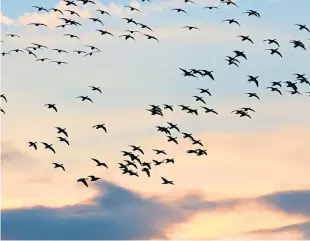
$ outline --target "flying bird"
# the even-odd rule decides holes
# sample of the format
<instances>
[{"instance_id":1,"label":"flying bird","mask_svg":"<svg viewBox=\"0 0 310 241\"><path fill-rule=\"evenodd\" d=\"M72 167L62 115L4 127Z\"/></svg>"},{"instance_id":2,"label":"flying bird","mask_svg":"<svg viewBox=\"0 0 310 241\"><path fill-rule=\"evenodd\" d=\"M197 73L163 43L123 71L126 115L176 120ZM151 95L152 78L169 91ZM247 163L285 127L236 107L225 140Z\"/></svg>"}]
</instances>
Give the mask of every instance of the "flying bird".
<instances>
[{"instance_id":1,"label":"flying bird","mask_svg":"<svg viewBox=\"0 0 310 241\"><path fill-rule=\"evenodd\" d=\"M258 99L259 100L260 100L259 95L258 97L257 93L245 93L249 96L248 97L252 98L250 97L254 97Z\"/></svg>"},{"instance_id":2,"label":"flying bird","mask_svg":"<svg viewBox=\"0 0 310 241\"><path fill-rule=\"evenodd\" d=\"M236 36L241 38L241 41L248 41L252 43L253 44L255 43L252 41L253 40L249 38L251 37L243 35L239 35L240 36Z\"/></svg>"},{"instance_id":3,"label":"flying bird","mask_svg":"<svg viewBox=\"0 0 310 241\"><path fill-rule=\"evenodd\" d=\"M57 134L64 134L67 138L68 136L68 132L67 134L66 128L56 127L55 127L57 130Z\"/></svg>"},{"instance_id":4,"label":"flying bird","mask_svg":"<svg viewBox=\"0 0 310 241\"><path fill-rule=\"evenodd\" d=\"M53 163L51 164L54 164L54 168L62 168L63 170L64 172L65 170L65 169L63 165L64 164Z\"/></svg>"},{"instance_id":5,"label":"flying bird","mask_svg":"<svg viewBox=\"0 0 310 241\"><path fill-rule=\"evenodd\" d=\"M97 12L100 12L101 15L104 15L105 14L111 17L111 16L107 11L99 9L96 9Z\"/></svg>"},{"instance_id":6,"label":"flying bird","mask_svg":"<svg viewBox=\"0 0 310 241\"><path fill-rule=\"evenodd\" d=\"M299 30L305 30L310 33L310 32L309 28L305 25L299 24L294 24L299 27Z\"/></svg>"},{"instance_id":7,"label":"flying bird","mask_svg":"<svg viewBox=\"0 0 310 241\"><path fill-rule=\"evenodd\" d=\"M98 180L101 179L101 178L93 176L94 175L89 175L91 176L87 176L91 178L91 180L89 181L93 182Z\"/></svg>"},{"instance_id":8,"label":"flying bird","mask_svg":"<svg viewBox=\"0 0 310 241\"><path fill-rule=\"evenodd\" d=\"M56 137L58 138L60 142L64 142L68 145L70 145L68 140L66 138L62 137Z\"/></svg>"},{"instance_id":9,"label":"flying bird","mask_svg":"<svg viewBox=\"0 0 310 241\"><path fill-rule=\"evenodd\" d=\"M184 26L181 28L187 28L189 30L193 30L193 29L197 30L201 30L197 27L193 26Z\"/></svg>"},{"instance_id":10,"label":"flying bird","mask_svg":"<svg viewBox=\"0 0 310 241\"><path fill-rule=\"evenodd\" d=\"M94 126L92 127L94 128L99 129L103 129L107 134L107 128L106 130L105 124L99 124Z\"/></svg>"},{"instance_id":11,"label":"flying bird","mask_svg":"<svg viewBox=\"0 0 310 241\"><path fill-rule=\"evenodd\" d=\"M93 91L97 91L101 93L103 92L101 90L100 87L90 86L88 87L92 88Z\"/></svg>"},{"instance_id":12,"label":"flying bird","mask_svg":"<svg viewBox=\"0 0 310 241\"><path fill-rule=\"evenodd\" d=\"M265 49L271 52L270 53L271 55L276 54L280 56L282 58L283 57L282 54L277 50L280 48L275 48L277 49Z\"/></svg>"},{"instance_id":13,"label":"flying bird","mask_svg":"<svg viewBox=\"0 0 310 241\"><path fill-rule=\"evenodd\" d=\"M6 103L7 101L7 96L6 98L5 94L1 94L0 97L1 99L2 97L5 101Z\"/></svg>"},{"instance_id":14,"label":"flying bird","mask_svg":"<svg viewBox=\"0 0 310 241\"><path fill-rule=\"evenodd\" d=\"M31 7L36 8L39 12L41 11L50 12L48 10L42 7L37 6L33 6Z\"/></svg>"},{"instance_id":15,"label":"flying bird","mask_svg":"<svg viewBox=\"0 0 310 241\"><path fill-rule=\"evenodd\" d=\"M56 112L58 112L57 107L56 109L56 104L46 104L45 107L46 105L48 109L52 109Z\"/></svg>"},{"instance_id":16,"label":"flying bird","mask_svg":"<svg viewBox=\"0 0 310 241\"><path fill-rule=\"evenodd\" d=\"M268 87L265 89L269 89L273 92L275 92L275 91L279 93L281 96L282 94L282 93L278 88L274 87Z\"/></svg>"},{"instance_id":17,"label":"flying bird","mask_svg":"<svg viewBox=\"0 0 310 241\"><path fill-rule=\"evenodd\" d=\"M163 181L162 185L163 184L167 184L174 185L173 181L168 181L166 178L162 177L161 178Z\"/></svg>"},{"instance_id":18,"label":"flying bird","mask_svg":"<svg viewBox=\"0 0 310 241\"><path fill-rule=\"evenodd\" d=\"M46 150L47 149L48 149L52 151L52 153L53 151L55 155L56 153L53 147L52 148L52 144L44 143L46 142L41 142L41 144L43 144Z\"/></svg>"},{"instance_id":19,"label":"flying bird","mask_svg":"<svg viewBox=\"0 0 310 241\"><path fill-rule=\"evenodd\" d=\"M157 41L159 44L159 40L155 37L147 34L142 34L148 38L146 39L153 39Z\"/></svg>"},{"instance_id":20,"label":"flying bird","mask_svg":"<svg viewBox=\"0 0 310 241\"><path fill-rule=\"evenodd\" d=\"M187 14L187 13L184 9L178 8L173 8L175 9L171 9L171 11L175 11L179 13L179 12L183 12Z\"/></svg>"},{"instance_id":21,"label":"flying bird","mask_svg":"<svg viewBox=\"0 0 310 241\"><path fill-rule=\"evenodd\" d=\"M30 142L32 141L28 142L29 146L29 147L33 147L36 151L37 149L37 142Z\"/></svg>"},{"instance_id":22,"label":"flying bird","mask_svg":"<svg viewBox=\"0 0 310 241\"><path fill-rule=\"evenodd\" d=\"M88 187L87 180L86 182L87 178L81 178L77 180L77 182L81 182L87 187Z\"/></svg>"},{"instance_id":23,"label":"flying bird","mask_svg":"<svg viewBox=\"0 0 310 241\"><path fill-rule=\"evenodd\" d=\"M87 96L79 96L75 98L81 98L82 102L83 101L87 100L93 103L93 101L91 100L92 99Z\"/></svg>"},{"instance_id":24,"label":"flying bird","mask_svg":"<svg viewBox=\"0 0 310 241\"><path fill-rule=\"evenodd\" d=\"M256 16L258 18L262 17L261 16L257 11L253 10L247 10L247 11L243 13L248 14L248 16Z\"/></svg>"},{"instance_id":25,"label":"flying bird","mask_svg":"<svg viewBox=\"0 0 310 241\"><path fill-rule=\"evenodd\" d=\"M228 22L230 24L234 23L240 26L241 26L239 22L234 19L228 19L221 21L224 22Z\"/></svg>"},{"instance_id":26,"label":"flying bird","mask_svg":"<svg viewBox=\"0 0 310 241\"><path fill-rule=\"evenodd\" d=\"M90 159L94 161L98 164L95 166L103 166L107 168L108 170L108 167L106 163L101 162L97 159L93 158Z\"/></svg>"}]
</instances>

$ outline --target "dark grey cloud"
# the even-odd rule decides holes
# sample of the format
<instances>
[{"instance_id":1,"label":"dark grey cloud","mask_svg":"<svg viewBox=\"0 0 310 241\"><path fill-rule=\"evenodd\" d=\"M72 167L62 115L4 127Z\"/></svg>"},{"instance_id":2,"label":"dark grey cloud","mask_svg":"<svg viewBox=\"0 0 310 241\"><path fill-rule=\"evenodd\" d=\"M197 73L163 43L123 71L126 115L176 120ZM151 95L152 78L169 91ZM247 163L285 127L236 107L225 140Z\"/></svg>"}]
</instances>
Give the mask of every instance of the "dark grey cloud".
<instances>
[{"instance_id":1,"label":"dark grey cloud","mask_svg":"<svg viewBox=\"0 0 310 241\"><path fill-rule=\"evenodd\" d=\"M258 201L273 207L282 211L289 214L301 215L310 217L310 190L297 190L295 191L290 191L275 193L263 196L259 198L258 197Z\"/></svg>"},{"instance_id":2,"label":"dark grey cloud","mask_svg":"<svg viewBox=\"0 0 310 241\"><path fill-rule=\"evenodd\" d=\"M310 239L310 190L296 190L290 191L280 192L262 196L256 199L258 202L271 207L271 208L279 210L284 213L291 215L298 215L306 217L309 217L309 221L304 222L285 226L279 227L272 229L255 230L248 233L259 234L276 234L285 231L298 231L302 233L304 239Z\"/></svg>"},{"instance_id":3,"label":"dark grey cloud","mask_svg":"<svg viewBox=\"0 0 310 241\"><path fill-rule=\"evenodd\" d=\"M182 214L181 210L170 205L166 205L155 199L145 199L138 195L123 188L104 181L97 184L104 194L95 198L96 205L78 205L59 208L54 208L36 207L32 208L2 211L2 235L8 239L13 239L36 240L40 239L47 240L73 239L82 240L88 239L92 240L107 239L117 240L122 239L147 239L152 237L165 238L163 231L168 224L173 223L182 222L186 219L186 215Z\"/></svg>"}]
</instances>

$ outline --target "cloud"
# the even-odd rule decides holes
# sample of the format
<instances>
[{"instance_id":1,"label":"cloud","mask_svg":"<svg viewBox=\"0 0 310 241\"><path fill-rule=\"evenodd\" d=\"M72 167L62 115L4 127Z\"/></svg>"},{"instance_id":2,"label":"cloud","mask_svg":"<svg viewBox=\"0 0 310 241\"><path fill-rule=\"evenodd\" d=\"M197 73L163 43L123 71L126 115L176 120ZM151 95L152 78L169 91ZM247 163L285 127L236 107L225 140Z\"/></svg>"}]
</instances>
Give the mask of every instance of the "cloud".
<instances>
[{"instance_id":1,"label":"cloud","mask_svg":"<svg viewBox=\"0 0 310 241\"><path fill-rule=\"evenodd\" d=\"M6 25L14 25L14 20L11 19L5 16L4 15L0 10L0 22Z\"/></svg>"},{"instance_id":2,"label":"cloud","mask_svg":"<svg viewBox=\"0 0 310 241\"><path fill-rule=\"evenodd\" d=\"M6 210L2 210L2 235L9 239L52 239L56 240L63 239L90 239L94 240L103 239L146 239L154 237L165 239L163 231L168 224L178 222L182 222L187 218L171 205L166 205L154 199L145 199L138 195L123 188L104 181L97 185L101 194L92 200L96 204L92 205L79 204L74 206L69 206L57 209L38 207L28 209Z\"/></svg>"},{"instance_id":3,"label":"cloud","mask_svg":"<svg viewBox=\"0 0 310 241\"><path fill-rule=\"evenodd\" d=\"M310 190L297 190L293 191L290 191L270 194L262 197L258 199L259 202L263 202L270 206L274 208L276 208L286 213L294 215L298 215L307 216L310 218Z\"/></svg>"},{"instance_id":4,"label":"cloud","mask_svg":"<svg viewBox=\"0 0 310 241\"><path fill-rule=\"evenodd\" d=\"M249 235L254 236L262 237L264 236L267 238L273 236L280 238L280 235L287 239L290 237L293 239L309 239L310 237L310 221L306 221L308 222L305 222L289 225L276 228L264 229L248 232ZM293 237L290 236L292 235Z\"/></svg>"},{"instance_id":5,"label":"cloud","mask_svg":"<svg viewBox=\"0 0 310 241\"><path fill-rule=\"evenodd\" d=\"M225 210L230 213L237 207L241 207L247 203L260 199L261 197L246 200L242 199L213 201L205 200L199 195L195 194L190 194L178 200L166 202L160 201L158 197L145 198L138 194L129 190L106 181L100 181L95 185L99 192L95 197L75 205L60 207L62 208L50 208L39 206L29 208L25 208L6 210L2 210L2 235L8 239L44 239L42 240L51 239L57 240L64 239L89 239L93 240L106 239L148 239L153 238L166 239L167 237L165 233L168 228L174 225L188 222L193 215L203 212ZM302 223L286 226L269 232L298 229L308 235L309 222ZM246 234L256 234L260 232L268 232L265 230L250 231Z\"/></svg>"}]
</instances>

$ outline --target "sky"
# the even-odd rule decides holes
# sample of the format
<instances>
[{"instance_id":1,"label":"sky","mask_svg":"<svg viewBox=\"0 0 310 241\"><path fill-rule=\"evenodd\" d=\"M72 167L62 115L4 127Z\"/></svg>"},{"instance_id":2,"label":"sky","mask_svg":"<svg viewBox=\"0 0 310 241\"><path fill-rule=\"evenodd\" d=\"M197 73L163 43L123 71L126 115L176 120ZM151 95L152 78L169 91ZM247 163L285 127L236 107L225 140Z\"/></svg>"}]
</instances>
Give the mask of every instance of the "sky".
<instances>
[{"instance_id":1,"label":"sky","mask_svg":"<svg viewBox=\"0 0 310 241\"><path fill-rule=\"evenodd\" d=\"M1 93L7 97L7 103L1 98L1 108L6 112L1 114L1 237L8 240L135 239L223 239L228 238L305 240L310 238L310 149L310 123L309 100L310 85L299 83L298 88L302 95L290 95L286 86L281 87L282 96L267 89L271 81L295 81L294 72L310 77L309 32L299 30L295 24L305 24L310 28L308 12L310 5L309 0L237 0L238 7L224 5L218 0L196 0L196 5L177 0L144 2L128 1L95 1L96 5L77 6L73 9L82 17L66 16L82 23L83 27L54 28L62 22L59 13L38 13L32 6L36 5L48 8L68 9L61 0L30 1L2 0L1 8L1 52L28 47L33 43L46 45L49 49L35 51L39 58L47 57L53 60L66 61L68 65L58 65L48 62L38 63L33 56L17 52L1 57ZM150 179L139 169L139 177L123 175L117 164L126 159L120 151L131 151L130 145L140 146L146 154L138 156L145 162L174 158L176 164L163 164L157 167L152 166ZM156 125L166 126L166 122L177 123L182 132L192 133L196 140L201 140L209 155L199 156L187 154L186 150L196 148L173 129L172 136L178 136L179 145L168 143L165 134L156 131ZM207 77L192 78L183 76L179 68L213 70L214 81ZM240 68L226 65L225 56L233 56L233 50L245 50L248 60L240 59ZM174 111L164 110L164 117L151 115L145 110L151 105L174 104ZM140 34L134 34L136 41L119 38L127 28L158 37L159 43ZM278 40L283 59L264 50L275 47L262 41L269 38ZM219 115L205 114L192 96L203 96L207 107L215 109ZM250 107L256 111L249 114L253 119L241 118L230 112L241 107ZM58 141L56 126L67 128L70 147ZM47 150L39 143L37 151L27 146L29 141L53 143L56 154ZM81 57L72 50L89 51L86 45L94 45L102 51L91 56ZM122 19L124 17L132 18L151 27L153 31L140 29ZM199 109L199 116L186 114L176 106L183 104ZM88 188L76 180L90 175L101 177L100 181L90 182ZM259 76L259 87L247 82L247 75ZM241 42L237 35L250 35L255 44ZM301 40L308 50L293 47L290 40ZM258 11L262 18L248 17L244 12L250 9ZM108 165L108 169L96 166L90 158L96 158ZM83 102L75 97L82 95L90 96L94 103ZM106 29L115 36L101 36L95 29ZM44 107L48 103L55 103L58 109L56 113ZM151 149L166 149L167 156L156 155ZM107 133L91 127L105 122ZM242 27L221 21L234 17ZM49 26L37 28L26 24L33 22L45 23ZM212 96L200 94L197 88L209 88ZM67 33L79 35L80 40L72 40L62 35ZM107 10L112 17L95 13L96 8ZM53 162L63 163L66 171L53 168ZM161 176L173 181L175 185L162 185ZM89 17L99 17L105 24L91 23ZM247 97L246 92L256 92L261 100ZM189 14L171 12L172 8L184 8ZM124 5L136 6L141 12L130 12ZM186 31L185 25L196 25L200 30ZM101 86L102 94L91 90L91 86ZM69 54L53 52L53 48L65 49ZM219 9L201 9L208 5L216 5ZM10 33L18 34L21 38L9 38Z\"/></svg>"}]
</instances>

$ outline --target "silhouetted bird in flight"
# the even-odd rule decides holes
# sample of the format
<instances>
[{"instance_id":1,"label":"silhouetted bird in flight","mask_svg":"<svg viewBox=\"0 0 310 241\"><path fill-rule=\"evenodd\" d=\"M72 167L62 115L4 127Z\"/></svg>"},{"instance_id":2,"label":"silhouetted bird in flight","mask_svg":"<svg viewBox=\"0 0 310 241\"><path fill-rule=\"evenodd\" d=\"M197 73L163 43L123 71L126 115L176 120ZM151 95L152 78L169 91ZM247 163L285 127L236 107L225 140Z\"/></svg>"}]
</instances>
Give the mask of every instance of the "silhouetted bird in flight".
<instances>
[{"instance_id":1,"label":"silhouetted bird in flight","mask_svg":"<svg viewBox=\"0 0 310 241\"><path fill-rule=\"evenodd\" d=\"M147 34L142 34L148 38L146 39L153 39L157 41L159 44L159 40L155 37Z\"/></svg>"},{"instance_id":2,"label":"silhouetted bird in flight","mask_svg":"<svg viewBox=\"0 0 310 241\"><path fill-rule=\"evenodd\" d=\"M141 28L142 29L149 29L147 30L153 31L151 28L146 25L141 23L137 23L137 26L138 24Z\"/></svg>"},{"instance_id":3,"label":"silhouetted bird in flight","mask_svg":"<svg viewBox=\"0 0 310 241\"><path fill-rule=\"evenodd\" d=\"M4 115L5 113L5 112L1 107L0 110Z\"/></svg>"},{"instance_id":4,"label":"silhouetted bird in flight","mask_svg":"<svg viewBox=\"0 0 310 241\"><path fill-rule=\"evenodd\" d=\"M272 86L277 86L282 87L281 82L282 81L276 81L278 82L273 81L275 82L271 82Z\"/></svg>"},{"instance_id":5,"label":"silhouetted bird in flight","mask_svg":"<svg viewBox=\"0 0 310 241\"><path fill-rule=\"evenodd\" d=\"M305 51L306 49L305 45L300 41L298 40L292 40L288 43L292 43L294 46L292 47L296 48L299 47L304 49Z\"/></svg>"},{"instance_id":6,"label":"silhouetted bird in flight","mask_svg":"<svg viewBox=\"0 0 310 241\"><path fill-rule=\"evenodd\" d=\"M96 31L100 32L101 35L108 35L115 36L113 34L106 30L102 30L98 29Z\"/></svg>"},{"instance_id":7,"label":"silhouetted bird in flight","mask_svg":"<svg viewBox=\"0 0 310 241\"><path fill-rule=\"evenodd\" d=\"M101 178L93 176L94 175L89 175L91 176L87 176L91 178L91 180L89 181L93 182L98 180L101 179Z\"/></svg>"},{"instance_id":8,"label":"silhouetted bird in flight","mask_svg":"<svg viewBox=\"0 0 310 241\"><path fill-rule=\"evenodd\" d=\"M93 103L93 101L87 96L79 96L75 98L79 98L83 101L87 100Z\"/></svg>"},{"instance_id":9,"label":"silhouetted bird in flight","mask_svg":"<svg viewBox=\"0 0 310 241\"><path fill-rule=\"evenodd\" d=\"M250 82L254 82L257 87L259 86L259 84L258 80L259 76L253 77L255 76L248 75L249 79L248 80L249 84Z\"/></svg>"},{"instance_id":10,"label":"silhouetted bird in flight","mask_svg":"<svg viewBox=\"0 0 310 241\"><path fill-rule=\"evenodd\" d=\"M167 184L174 185L173 181L168 181L166 178L162 177L161 178L163 181L162 185L163 184Z\"/></svg>"},{"instance_id":11,"label":"silhouetted bird in flight","mask_svg":"<svg viewBox=\"0 0 310 241\"><path fill-rule=\"evenodd\" d=\"M183 74L186 78L188 76L198 78L198 77L193 74L192 71L188 71L184 69L180 68L181 71L183 71Z\"/></svg>"},{"instance_id":12,"label":"silhouetted bird in flight","mask_svg":"<svg viewBox=\"0 0 310 241\"><path fill-rule=\"evenodd\" d=\"M193 30L193 29L197 30L201 30L197 27L193 26L184 26L181 28L187 28L189 30Z\"/></svg>"},{"instance_id":13,"label":"silhouetted bird in flight","mask_svg":"<svg viewBox=\"0 0 310 241\"><path fill-rule=\"evenodd\" d=\"M158 166L162 164L163 162L164 161L151 160L153 161L155 166Z\"/></svg>"},{"instance_id":14,"label":"silhouetted bird in flight","mask_svg":"<svg viewBox=\"0 0 310 241\"><path fill-rule=\"evenodd\" d=\"M70 53L64 50L60 49L55 48L57 49L50 49L56 51L59 53L65 53L69 54Z\"/></svg>"},{"instance_id":15,"label":"silhouetted bird in flight","mask_svg":"<svg viewBox=\"0 0 310 241\"><path fill-rule=\"evenodd\" d=\"M247 60L247 58L244 52L245 51L240 51L237 50L233 51L235 53L235 57L242 57Z\"/></svg>"},{"instance_id":16,"label":"silhouetted bird in flight","mask_svg":"<svg viewBox=\"0 0 310 241\"><path fill-rule=\"evenodd\" d=\"M230 6L228 5L233 5L237 7L239 6L234 2L231 0L221 0L222 3L226 3L226 5Z\"/></svg>"},{"instance_id":17,"label":"silhouetted bird in flight","mask_svg":"<svg viewBox=\"0 0 310 241\"><path fill-rule=\"evenodd\" d=\"M48 25L41 23L30 23L27 25L33 25L37 27L42 26L48 27L46 26Z\"/></svg>"},{"instance_id":18,"label":"silhouetted bird in flight","mask_svg":"<svg viewBox=\"0 0 310 241\"><path fill-rule=\"evenodd\" d=\"M20 38L20 35L14 34L8 34L5 36L8 36L12 38L16 37Z\"/></svg>"},{"instance_id":19,"label":"silhouetted bird in flight","mask_svg":"<svg viewBox=\"0 0 310 241\"><path fill-rule=\"evenodd\" d=\"M214 6L205 6L207 7L203 7L203 9L207 9L206 8L211 10L214 9L220 9L218 7Z\"/></svg>"},{"instance_id":20,"label":"silhouetted bird in flight","mask_svg":"<svg viewBox=\"0 0 310 241\"><path fill-rule=\"evenodd\" d=\"M230 24L234 23L240 26L241 26L239 22L234 19L228 19L221 21L224 22L228 22Z\"/></svg>"},{"instance_id":21,"label":"silhouetted bird in flight","mask_svg":"<svg viewBox=\"0 0 310 241\"><path fill-rule=\"evenodd\" d=\"M126 6L123 7L128 8L131 10L129 11L140 11L140 10L134 7L126 5Z\"/></svg>"},{"instance_id":22,"label":"silhouetted bird in flight","mask_svg":"<svg viewBox=\"0 0 310 241\"><path fill-rule=\"evenodd\" d=\"M180 130L177 125L178 124L174 124L170 122L167 122L168 126L169 124L169 129L174 129L179 132L180 132Z\"/></svg>"},{"instance_id":23,"label":"silhouetted bird in flight","mask_svg":"<svg viewBox=\"0 0 310 241\"><path fill-rule=\"evenodd\" d=\"M42 58L35 60L37 61L44 62L48 60L51 61L51 59L47 58Z\"/></svg>"},{"instance_id":24,"label":"silhouetted bird in flight","mask_svg":"<svg viewBox=\"0 0 310 241\"><path fill-rule=\"evenodd\" d=\"M66 138L62 137L56 137L58 138L60 142L64 142L68 145L70 145L68 140Z\"/></svg>"},{"instance_id":25,"label":"silhouetted bird in flight","mask_svg":"<svg viewBox=\"0 0 310 241\"><path fill-rule=\"evenodd\" d=\"M168 142L173 142L178 145L177 137L167 136L168 138Z\"/></svg>"},{"instance_id":26,"label":"silhouetted bird in flight","mask_svg":"<svg viewBox=\"0 0 310 241\"><path fill-rule=\"evenodd\" d=\"M1 99L2 97L5 101L6 103L7 101L7 96L6 98L5 94L1 94L0 97Z\"/></svg>"},{"instance_id":27,"label":"silhouetted bird in flight","mask_svg":"<svg viewBox=\"0 0 310 241\"><path fill-rule=\"evenodd\" d=\"M56 154L56 153L53 147L52 148L52 144L44 143L46 142L41 142L41 144L43 144L45 148L45 149L49 149L50 150Z\"/></svg>"},{"instance_id":28,"label":"silhouetted bird in flight","mask_svg":"<svg viewBox=\"0 0 310 241\"><path fill-rule=\"evenodd\" d=\"M78 36L72 34L65 34L62 36L69 36L72 40L73 38L80 39Z\"/></svg>"},{"instance_id":29,"label":"silhouetted bird in flight","mask_svg":"<svg viewBox=\"0 0 310 241\"><path fill-rule=\"evenodd\" d=\"M59 65L64 64L69 64L67 62L61 61L52 61L50 62L55 63Z\"/></svg>"},{"instance_id":30,"label":"silhouetted bird in flight","mask_svg":"<svg viewBox=\"0 0 310 241\"><path fill-rule=\"evenodd\" d=\"M107 168L108 170L108 167L106 163L101 162L97 159L93 158L90 158L98 164L95 166L103 166Z\"/></svg>"},{"instance_id":31,"label":"silhouetted bird in flight","mask_svg":"<svg viewBox=\"0 0 310 241\"><path fill-rule=\"evenodd\" d=\"M65 169L63 165L64 164L53 163L51 164L54 164L54 168L62 168L63 170L64 172L65 170Z\"/></svg>"},{"instance_id":32,"label":"silhouetted bird in flight","mask_svg":"<svg viewBox=\"0 0 310 241\"><path fill-rule=\"evenodd\" d=\"M254 97L258 99L259 101L260 99L257 94L258 93L245 93L249 96L248 97L252 98L250 97Z\"/></svg>"},{"instance_id":33,"label":"silhouetted bird in flight","mask_svg":"<svg viewBox=\"0 0 310 241\"><path fill-rule=\"evenodd\" d=\"M264 42L268 42L268 44L276 44L279 48L280 46L276 39L266 39L262 41Z\"/></svg>"},{"instance_id":34,"label":"silhouetted bird in flight","mask_svg":"<svg viewBox=\"0 0 310 241\"><path fill-rule=\"evenodd\" d=\"M124 37L126 41L127 40L130 39L130 38L134 40L136 40L134 37L129 34L127 35L121 35L118 37Z\"/></svg>"},{"instance_id":35,"label":"silhouetted bird in flight","mask_svg":"<svg viewBox=\"0 0 310 241\"><path fill-rule=\"evenodd\" d=\"M201 109L202 107L205 111L205 113L213 113L217 115L219 114L213 109L207 108L209 107L201 106Z\"/></svg>"},{"instance_id":36,"label":"silhouetted bird in flight","mask_svg":"<svg viewBox=\"0 0 310 241\"><path fill-rule=\"evenodd\" d=\"M48 12L48 10L42 7L34 6L31 7L36 8L40 13L40 11L44 11Z\"/></svg>"},{"instance_id":37,"label":"silhouetted bird in flight","mask_svg":"<svg viewBox=\"0 0 310 241\"><path fill-rule=\"evenodd\" d=\"M104 15L105 14L111 17L111 16L107 11L99 9L96 9L96 11L100 12L101 15Z\"/></svg>"},{"instance_id":38,"label":"silhouetted bird in flight","mask_svg":"<svg viewBox=\"0 0 310 241\"><path fill-rule=\"evenodd\" d=\"M134 18L121 18L127 21L127 23L135 23L133 24L138 25L138 23L134 20L132 19Z\"/></svg>"},{"instance_id":39,"label":"silhouetted bird in flight","mask_svg":"<svg viewBox=\"0 0 310 241\"><path fill-rule=\"evenodd\" d=\"M200 90L200 92L201 94L206 93L210 96L211 96L211 94L209 90L209 89L196 88L199 90Z\"/></svg>"},{"instance_id":40,"label":"silhouetted bird in flight","mask_svg":"<svg viewBox=\"0 0 310 241\"><path fill-rule=\"evenodd\" d=\"M278 50L280 48L275 48L277 49L265 49L271 52L269 53L272 55L276 54L280 56L280 57L284 57L282 55Z\"/></svg>"},{"instance_id":41,"label":"silhouetted bird in flight","mask_svg":"<svg viewBox=\"0 0 310 241\"><path fill-rule=\"evenodd\" d=\"M168 109L172 111L173 111L173 106L172 105L164 104L163 103L164 108L163 106L164 109Z\"/></svg>"},{"instance_id":42,"label":"silhouetted bird in flight","mask_svg":"<svg viewBox=\"0 0 310 241\"><path fill-rule=\"evenodd\" d=\"M95 2L91 0L77 0L75 1L79 1L83 3L83 5L87 5L85 4L89 3L95 4Z\"/></svg>"},{"instance_id":43,"label":"silhouetted bird in flight","mask_svg":"<svg viewBox=\"0 0 310 241\"><path fill-rule=\"evenodd\" d=\"M178 8L173 8L175 9L171 9L171 11L177 11L179 14L179 12L183 12L187 14L187 13L184 9Z\"/></svg>"},{"instance_id":44,"label":"silhouetted bird in flight","mask_svg":"<svg viewBox=\"0 0 310 241\"><path fill-rule=\"evenodd\" d=\"M241 41L248 41L252 43L253 45L254 43L252 40L252 38L251 40L249 36L242 35L237 36L241 38Z\"/></svg>"},{"instance_id":45,"label":"silhouetted bird in flight","mask_svg":"<svg viewBox=\"0 0 310 241\"><path fill-rule=\"evenodd\" d=\"M37 58L37 55L35 54L31 51L27 49L24 49L29 53L27 54L32 55L36 58Z\"/></svg>"},{"instance_id":46,"label":"silhouetted bird in flight","mask_svg":"<svg viewBox=\"0 0 310 241\"><path fill-rule=\"evenodd\" d=\"M273 92L275 92L275 91L279 93L281 96L282 94L282 93L278 88L274 87L268 87L265 89L269 89Z\"/></svg>"},{"instance_id":47,"label":"silhouetted bird in flight","mask_svg":"<svg viewBox=\"0 0 310 241\"><path fill-rule=\"evenodd\" d=\"M66 4L66 6L68 6L72 5L77 6L75 2L70 0L63 0Z\"/></svg>"},{"instance_id":48,"label":"silhouetted bird in flight","mask_svg":"<svg viewBox=\"0 0 310 241\"><path fill-rule=\"evenodd\" d=\"M102 24L104 27L104 23L98 18L89 18L89 20L92 20L94 22L98 22Z\"/></svg>"},{"instance_id":49,"label":"silhouetted bird in flight","mask_svg":"<svg viewBox=\"0 0 310 241\"><path fill-rule=\"evenodd\" d=\"M154 152L156 152L156 154L162 154L167 155L167 153L163 150L153 149Z\"/></svg>"},{"instance_id":50,"label":"silhouetted bird in flight","mask_svg":"<svg viewBox=\"0 0 310 241\"><path fill-rule=\"evenodd\" d=\"M262 17L261 16L257 11L253 10L248 10L245 12L243 12L249 15L247 16L256 16L258 18Z\"/></svg>"},{"instance_id":51,"label":"silhouetted bird in flight","mask_svg":"<svg viewBox=\"0 0 310 241\"><path fill-rule=\"evenodd\" d=\"M58 12L62 14L63 16L63 12L60 10L56 8L51 8L49 11L53 10L54 13Z\"/></svg>"},{"instance_id":52,"label":"silhouetted bird in flight","mask_svg":"<svg viewBox=\"0 0 310 241\"><path fill-rule=\"evenodd\" d=\"M305 30L310 33L310 32L309 28L305 25L299 24L294 24L299 27L299 30Z\"/></svg>"},{"instance_id":53,"label":"silhouetted bird in flight","mask_svg":"<svg viewBox=\"0 0 310 241\"><path fill-rule=\"evenodd\" d=\"M88 187L87 180L86 182L87 178L81 178L77 180L77 182L81 182L87 187Z\"/></svg>"},{"instance_id":54,"label":"silhouetted bird in flight","mask_svg":"<svg viewBox=\"0 0 310 241\"><path fill-rule=\"evenodd\" d=\"M205 104L207 103L203 100L203 98L198 96L194 96L192 97L196 99L194 100L198 102L199 101Z\"/></svg>"},{"instance_id":55,"label":"silhouetted bird in flight","mask_svg":"<svg viewBox=\"0 0 310 241\"><path fill-rule=\"evenodd\" d=\"M107 128L106 130L105 124L99 124L94 126L92 127L94 128L99 129L103 129L107 134Z\"/></svg>"},{"instance_id":56,"label":"silhouetted bird in flight","mask_svg":"<svg viewBox=\"0 0 310 241\"><path fill-rule=\"evenodd\" d=\"M78 13L73 10L63 10L70 13L70 15L77 15L80 19L81 17Z\"/></svg>"},{"instance_id":57,"label":"silhouetted bird in flight","mask_svg":"<svg viewBox=\"0 0 310 241\"><path fill-rule=\"evenodd\" d=\"M139 147L141 146L128 145L133 148L133 151L138 151L143 154L144 154L143 150Z\"/></svg>"},{"instance_id":58,"label":"silhouetted bird in flight","mask_svg":"<svg viewBox=\"0 0 310 241\"><path fill-rule=\"evenodd\" d=\"M150 176L150 170L148 168L144 168L143 167L142 172L145 172L149 178Z\"/></svg>"},{"instance_id":59,"label":"silhouetted bird in flight","mask_svg":"<svg viewBox=\"0 0 310 241\"><path fill-rule=\"evenodd\" d=\"M28 141L29 147L33 147L36 151L37 149L37 142L29 142Z\"/></svg>"},{"instance_id":60,"label":"silhouetted bird in flight","mask_svg":"<svg viewBox=\"0 0 310 241\"><path fill-rule=\"evenodd\" d=\"M68 132L67 134L66 128L56 127L55 127L57 130L57 134L64 134L67 138L68 136Z\"/></svg>"},{"instance_id":61,"label":"silhouetted bird in flight","mask_svg":"<svg viewBox=\"0 0 310 241\"><path fill-rule=\"evenodd\" d=\"M57 107L56 109L56 104L46 104L45 107L46 105L48 109L52 109L56 112L58 112Z\"/></svg>"},{"instance_id":62,"label":"silhouetted bird in flight","mask_svg":"<svg viewBox=\"0 0 310 241\"><path fill-rule=\"evenodd\" d=\"M92 88L93 91L97 91L101 93L103 92L101 90L100 87L90 86L88 87Z\"/></svg>"}]
</instances>

